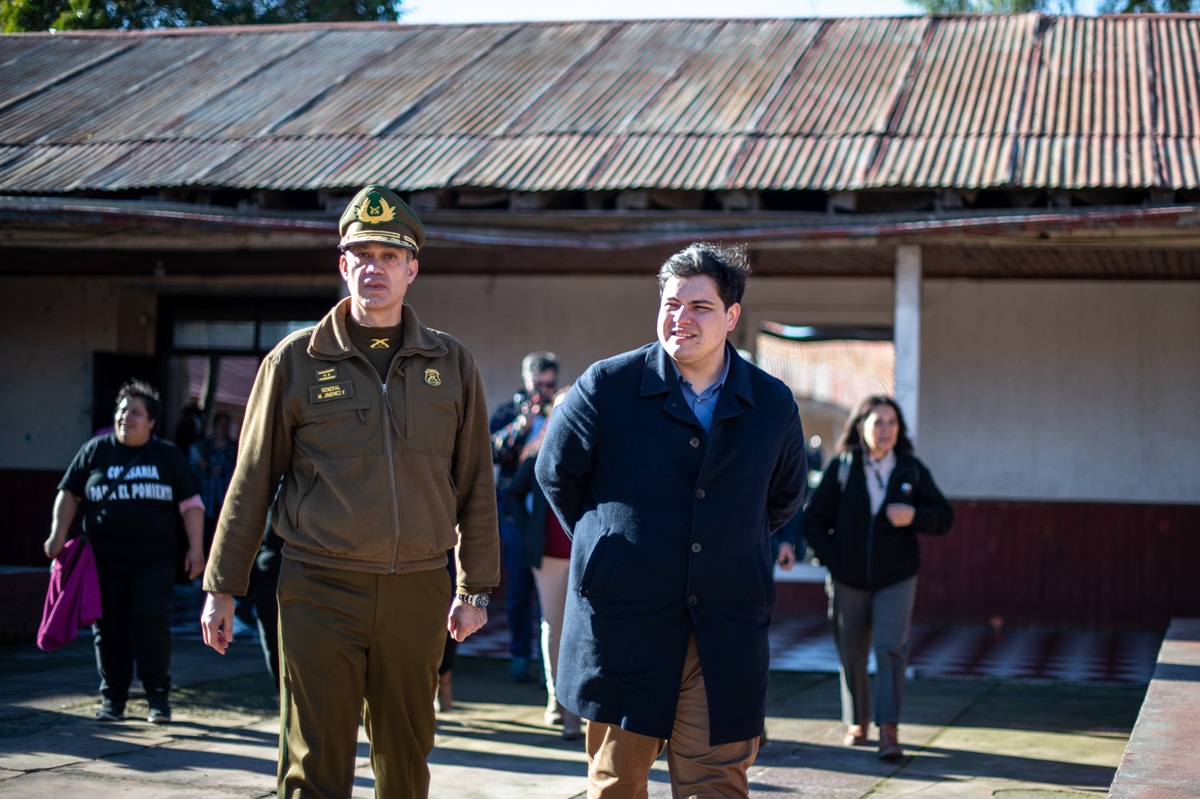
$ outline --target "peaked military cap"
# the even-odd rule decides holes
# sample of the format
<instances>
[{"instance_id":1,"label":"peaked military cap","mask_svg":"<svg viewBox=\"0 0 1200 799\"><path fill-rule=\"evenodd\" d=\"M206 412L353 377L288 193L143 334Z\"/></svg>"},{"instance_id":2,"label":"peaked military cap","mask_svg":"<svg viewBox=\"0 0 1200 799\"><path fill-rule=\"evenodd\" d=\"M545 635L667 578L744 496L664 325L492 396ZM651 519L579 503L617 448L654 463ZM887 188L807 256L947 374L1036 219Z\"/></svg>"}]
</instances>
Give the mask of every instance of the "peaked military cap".
<instances>
[{"instance_id":1,"label":"peaked military cap","mask_svg":"<svg viewBox=\"0 0 1200 799\"><path fill-rule=\"evenodd\" d=\"M414 255L419 252L424 240L424 227L412 209L391 190L381 186L371 185L360 190L351 201L340 218L339 227L340 240L339 248L358 242L375 242L412 249Z\"/></svg>"}]
</instances>

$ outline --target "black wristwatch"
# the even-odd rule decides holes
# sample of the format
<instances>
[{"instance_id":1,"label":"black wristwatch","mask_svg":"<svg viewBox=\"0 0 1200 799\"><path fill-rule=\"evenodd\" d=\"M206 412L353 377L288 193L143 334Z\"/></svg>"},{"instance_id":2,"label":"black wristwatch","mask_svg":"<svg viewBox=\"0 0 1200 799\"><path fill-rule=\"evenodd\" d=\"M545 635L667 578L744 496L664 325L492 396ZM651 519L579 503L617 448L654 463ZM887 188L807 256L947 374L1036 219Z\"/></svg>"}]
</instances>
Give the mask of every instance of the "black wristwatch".
<instances>
[{"instance_id":1,"label":"black wristwatch","mask_svg":"<svg viewBox=\"0 0 1200 799\"><path fill-rule=\"evenodd\" d=\"M485 593L477 594L466 594L458 593L457 599L478 609L487 609L490 599L490 594Z\"/></svg>"}]
</instances>

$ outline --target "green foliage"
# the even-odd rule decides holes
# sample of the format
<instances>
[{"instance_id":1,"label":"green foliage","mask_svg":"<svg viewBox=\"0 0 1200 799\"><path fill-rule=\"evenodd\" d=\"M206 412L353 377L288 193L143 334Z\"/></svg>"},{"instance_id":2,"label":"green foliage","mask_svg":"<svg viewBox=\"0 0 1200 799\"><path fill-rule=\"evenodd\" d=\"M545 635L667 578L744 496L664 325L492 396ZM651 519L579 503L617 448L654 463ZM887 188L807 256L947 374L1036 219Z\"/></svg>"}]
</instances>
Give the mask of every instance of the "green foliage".
<instances>
[{"instance_id":1,"label":"green foliage","mask_svg":"<svg viewBox=\"0 0 1200 799\"><path fill-rule=\"evenodd\" d=\"M1066 14L1073 13L1075 6L1074 0L908 0L910 5L923 10L930 14L1015 14L1035 12L1054 14Z\"/></svg>"},{"instance_id":2,"label":"green foliage","mask_svg":"<svg viewBox=\"0 0 1200 799\"><path fill-rule=\"evenodd\" d=\"M1103 14L1126 14L1187 13L1200 9L1200 3L1195 0L1105 0L1099 6L1098 11Z\"/></svg>"},{"instance_id":3,"label":"green foliage","mask_svg":"<svg viewBox=\"0 0 1200 799\"><path fill-rule=\"evenodd\" d=\"M1012 14L1036 12L1051 15L1068 15L1077 13L1077 0L906 0L910 5L927 13L935 15L956 14ZM1200 9L1200 0L1102 0L1097 9L1099 14L1158 13L1185 13Z\"/></svg>"},{"instance_id":4,"label":"green foliage","mask_svg":"<svg viewBox=\"0 0 1200 799\"><path fill-rule=\"evenodd\" d=\"M24 32L54 30L175 28L201 26L357 21L399 21L401 9L400 0L231 0L224 2L217 0L0 0L0 28L5 32Z\"/></svg>"}]
</instances>

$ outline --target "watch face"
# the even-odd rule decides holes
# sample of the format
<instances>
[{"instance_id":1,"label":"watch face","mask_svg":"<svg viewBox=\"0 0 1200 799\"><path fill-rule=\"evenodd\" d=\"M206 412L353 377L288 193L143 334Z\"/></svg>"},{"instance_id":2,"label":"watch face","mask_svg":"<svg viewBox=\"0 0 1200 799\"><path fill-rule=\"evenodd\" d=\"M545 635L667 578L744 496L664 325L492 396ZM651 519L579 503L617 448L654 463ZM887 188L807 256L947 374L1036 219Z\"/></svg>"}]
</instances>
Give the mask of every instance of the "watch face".
<instances>
[{"instance_id":1,"label":"watch face","mask_svg":"<svg viewBox=\"0 0 1200 799\"><path fill-rule=\"evenodd\" d=\"M479 609L486 609L489 603L490 598L490 594L484 594L472 595L460 594L459 597L463 602Z\"/></svg>"}]
</instances>

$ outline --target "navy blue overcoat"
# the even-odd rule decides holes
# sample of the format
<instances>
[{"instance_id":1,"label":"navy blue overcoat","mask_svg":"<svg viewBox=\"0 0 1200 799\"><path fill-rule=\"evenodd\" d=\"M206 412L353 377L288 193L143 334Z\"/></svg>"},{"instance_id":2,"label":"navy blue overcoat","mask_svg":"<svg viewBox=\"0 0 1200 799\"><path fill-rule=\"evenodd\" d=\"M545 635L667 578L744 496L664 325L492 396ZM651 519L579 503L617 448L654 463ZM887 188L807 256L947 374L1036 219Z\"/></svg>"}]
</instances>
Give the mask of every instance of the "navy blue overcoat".
<instances>
[{"instance_id":1,"label":"navy blue overcoat","mask_svg":"<svg viewBox=\"0 0 1200 799\"><path fill-rule=\"evenodd\" d=\"M708 435L688 406L669 356L657 342L590 366L552 415L536 465L537 479L572 540L570 576L557 679L557 695L564 706L585 718L616 725L633 732L664 739L671 736L689 635L694 631L706 687L712 745L757 738L763 729L769 656L768 629L775 602L770 535L797 513L805 485L806 467L803 431L792 394L784 384L744 360L727 344L730 366Z\"/></svg>"}]
</instances>

